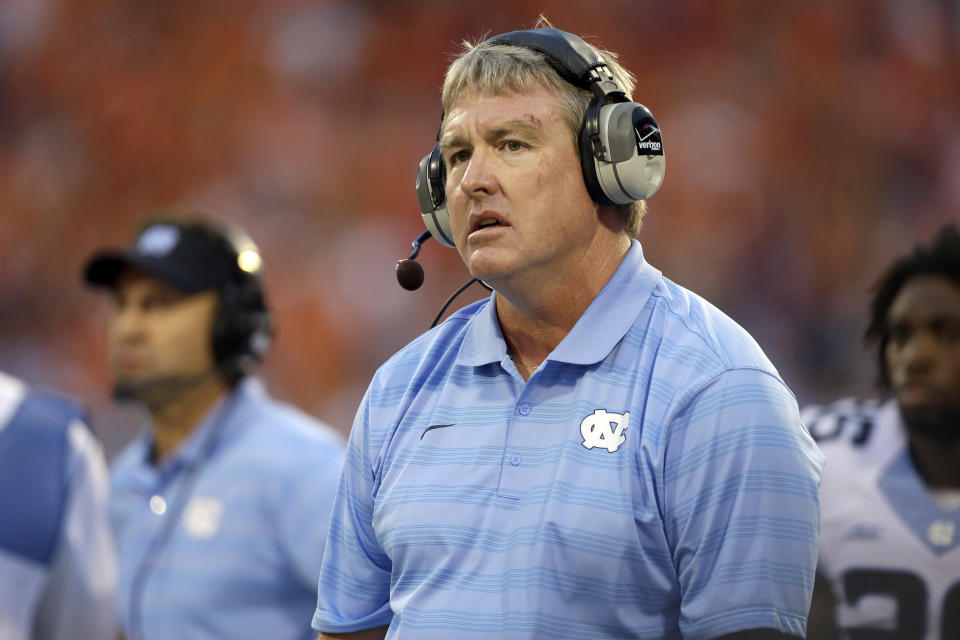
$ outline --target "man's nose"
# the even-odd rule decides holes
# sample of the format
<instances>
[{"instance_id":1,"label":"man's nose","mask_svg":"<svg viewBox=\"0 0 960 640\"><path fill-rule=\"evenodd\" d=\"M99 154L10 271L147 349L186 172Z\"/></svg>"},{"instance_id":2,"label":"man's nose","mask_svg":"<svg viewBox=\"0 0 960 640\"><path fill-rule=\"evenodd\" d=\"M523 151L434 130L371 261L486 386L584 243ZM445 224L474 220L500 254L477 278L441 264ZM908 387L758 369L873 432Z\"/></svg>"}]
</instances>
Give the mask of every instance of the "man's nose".
<instances>
[{"instance_id":1,"label":"man's nose","mask_svg":"<svg viewBox=\"0 0 960 640\"><path fill-rule=\"evenodd\" d=\"M110 333L113 338L119 340L128 340L133 339L142 334L143 324L143 315L140 309L135 305L129 303L118 308L114 311L110 325Z\"/></svg>"},{"instance_id":2,"label":"man's nose","mask_svg":"<svg viewBox=\"0 0 960 640\"><path fill-rule=\"evenodd\" d=\"M460 185L461 190L468 196L473 197L492 194L496 191L498 185L490 153L484 149L478 149L473 152L464 171Z\"/></svg>"},{"instance_id":3,"label":"man's nose","mask_svg":"<svg viewBox=\"0 0 960 640\"><path fill-rule=\"evenodd\" d=\"M908 372L916 373L928 370L935 364L938 351L941 347L930 331L915 331L902 347L900 356L903 365Z\"/></svg>"}]
</instances>

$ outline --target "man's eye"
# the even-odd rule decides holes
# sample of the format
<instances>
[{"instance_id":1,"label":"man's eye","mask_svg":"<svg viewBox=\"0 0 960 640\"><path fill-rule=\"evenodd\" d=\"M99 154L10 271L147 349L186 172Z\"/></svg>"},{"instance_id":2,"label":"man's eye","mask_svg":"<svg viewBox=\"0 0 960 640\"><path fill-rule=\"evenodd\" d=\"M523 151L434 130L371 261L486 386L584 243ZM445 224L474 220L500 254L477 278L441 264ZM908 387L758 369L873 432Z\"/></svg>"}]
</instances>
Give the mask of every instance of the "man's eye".
<instances>
[{"instance_id":1,"label":"man's eye","mask_svg":"<svg viewBox=\"0 0 960 640\"><path fill-rule=\"evenodd\" d=\"M905 343L910 338L910 332L907 327L900 325L894 325L889 328L887 336L888 342L892 344L901 345Z\"/></svg>"},{"instance_id":2,"label":"man's eye","mask_svg":"<svg viewBox=\"0 0 960 640\"><path fill-rule=\"evenodd\" d=\"M454 151L450 156L447 163L451 166L469 160L470 155L469 151L464 149L465 150Z\"/></svg>"},{"instance_id":3,"label":"man's eye","mask_svg":"<svg viewBox=\"0 0 960 640\"><path fill-rule=\"evenodd\" d=\"M143 300L142 307L144 310L159 309L163 309L169 307L174 303L174 299L163 296L157 296L155 297L149 297Z\"/></svg>"},{"instance_id":4,"label":"man's eye","mask_svg":"<svg viewBox=\"0 0 960 640\"><path fill-rule=\"evenodd\" d=\"M504 145L505 149L512 152L519 151L525 148L524 144L518 141L514 140L507 140Z\"/></svg>"},{"instance_id":5,"label":"man's eye","mask_svg":"<svg viewBox=\"0 0 960 640\"><path fill-rule=\"evenodd\" d=\"M945 320L934 324L934 331L940 340L947 343L953 343L960 342L960 322Z\"/></svg>"}]
</instances>

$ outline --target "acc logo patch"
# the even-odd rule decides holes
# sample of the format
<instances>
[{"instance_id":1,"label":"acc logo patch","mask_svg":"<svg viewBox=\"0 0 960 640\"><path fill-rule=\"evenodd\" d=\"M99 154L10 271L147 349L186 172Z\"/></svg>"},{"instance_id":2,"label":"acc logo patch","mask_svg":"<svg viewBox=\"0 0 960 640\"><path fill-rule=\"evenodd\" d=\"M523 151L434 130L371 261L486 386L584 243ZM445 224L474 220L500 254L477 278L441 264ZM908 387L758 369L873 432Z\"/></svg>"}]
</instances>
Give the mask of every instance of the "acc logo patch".
<instances>
[{"instance_id":1,"label":"acc logo patch","mask_svg":"<svg viewBox=\"0 0 960 640\"><path fill-rule=\"evenodd\" d=\"M597 409L581 421L580 429L583 440L582 445L589 450L596 447L605 449L609 452L615 452L626 440L625 432L629 424L629 411L622 414L610 412L603 409Z\"/></svg>"}]
</instances>

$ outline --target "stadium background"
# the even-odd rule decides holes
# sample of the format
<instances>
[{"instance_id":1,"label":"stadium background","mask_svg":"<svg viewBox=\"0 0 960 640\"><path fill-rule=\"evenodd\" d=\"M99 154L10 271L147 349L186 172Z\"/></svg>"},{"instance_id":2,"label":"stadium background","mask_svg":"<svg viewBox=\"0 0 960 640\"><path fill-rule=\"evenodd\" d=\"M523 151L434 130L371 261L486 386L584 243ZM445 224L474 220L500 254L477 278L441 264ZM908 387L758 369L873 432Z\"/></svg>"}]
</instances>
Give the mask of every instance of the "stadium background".
<instances>
[{"instance_id":1,"label":"stadium background","mask_svg":"<svg viewBox=\"0 0 960 640\"><path fill-rule=\"evenodd\" d=\"M427 326L449 293L469 277L454 251L429 243L421 253L427 283L413 294L397 287L392 267L421 228L413 186L416 163L431 147L439 121L438 86L457 41L532 26L541 11L561 28L585 35L616 51L639 78L635 99L649 106L662 126L668 163L664 187L652 200L641 238L648 259L669 277L708 298L753 333L804 404L871 392L874 362L861 343L869 285L886 262L947 220L960 220L960 9L956 0L660 1L563 2L498 1L130 0L4 0L0 5L0 368L84 399L111 456L136 432L139 416L109 402L104 336L109 302L81 286L80 269L92 250L124 244L147 212L171 206L203 210L246 226L263 251L278 334L262 373L273 391L346 432L373 369ZM478 288L455 305L483 295Z\"/></svg>"}]
</instances>

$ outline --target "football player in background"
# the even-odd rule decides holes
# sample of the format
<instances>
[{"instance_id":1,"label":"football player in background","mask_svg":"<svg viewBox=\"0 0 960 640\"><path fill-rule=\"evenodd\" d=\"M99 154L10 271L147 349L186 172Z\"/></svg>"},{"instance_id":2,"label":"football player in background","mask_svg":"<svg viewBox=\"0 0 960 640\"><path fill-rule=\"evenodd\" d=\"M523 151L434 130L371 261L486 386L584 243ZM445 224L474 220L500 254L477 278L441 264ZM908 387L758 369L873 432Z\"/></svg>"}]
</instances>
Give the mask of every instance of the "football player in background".
<instances>
[{"instance_id":1,"label":"football player in background","mask_svg":"<svg viewBox=\"0 0 960 640\"><path fill-rule=\"evenodd\" d=\"M107 518L108 474L101 447L86 424L81 406L69 399L30 387L20 380L0 371L0 640L107 640L115 635L114 590L116 579L116 563Z\"/></svg>"},{"instance_id":2,"label":"football player in background","mask_svg":"<svg viewBox=\"0 0 960 640\"><path fill-rule=\"evenodd\" d=\"M818 578L810 617L809 638L874 638L940 640L960 638L960 230L952 224L942 228L928 245L921 244L894 262L876 284L866 340L878 349L880 391L889 399L859 403L849 399L804 410L803 417L827 458L821 489L822 529Z\"/></svg>"}]
</instances>

